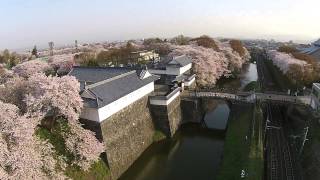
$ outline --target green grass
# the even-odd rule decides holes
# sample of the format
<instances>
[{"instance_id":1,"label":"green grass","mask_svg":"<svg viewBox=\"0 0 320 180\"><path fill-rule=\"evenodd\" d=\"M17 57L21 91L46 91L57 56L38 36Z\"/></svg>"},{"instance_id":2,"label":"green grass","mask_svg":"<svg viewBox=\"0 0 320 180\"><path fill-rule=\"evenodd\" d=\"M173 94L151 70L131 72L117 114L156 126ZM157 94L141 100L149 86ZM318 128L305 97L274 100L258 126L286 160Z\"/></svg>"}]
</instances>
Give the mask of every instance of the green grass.
<instances>
[{"instance_id":1,"label":"green grass","mask_svg":"<svg viewBox=\"0 0 320 180\"><path fill-rule=\"evenodd\" d=\"M158 142L162 140L166 139L166 135L162 132L158 130L156 130L153 136L153 142Z\"/></svg>"},{"instance_id":2,"label":"green grass","mask_svg":"<svg viewBox=\"0 0 320 180\"><path fill-rule=\"evenodd\" d=\"M256 81L252 81L244 87L244 91L260 91L260 87L258 82Z\"/></svg>"},{"instance_id":3,"label":"green grass","mask_svg":"<svg viewBox=\"0 0 320 180\"><path fill-rule=\"evenodd\" d=\"M53 128L51 130L47 130L49 129L43 127L39 127L36 132L36 134L40 139L47 140L53 145L57 154L57 155L66 157L67 163L70 163L73 159L74 161L74 157L72 153L68 151L65 145L65 141L62 135L62 133L66 133L70 131L66 121L62 119L58 119L55 124Z\"/></svg>"},{"instance_id":4,"label":"green grass","mask_svg":"<svg viewBox=\"0 0 320 180\"><path fill-rule=\"evenodd\" d=\"M80 167L72 166L68 166L66 170L66 175L71 178L77 180L99 180L110 179L109 177L110 171L109 173L109 169L105 163L100 159L98 162L94 163L88 171L84 171L79 168Z\"/></svg>"},{"instance_id":5,"label":"green grass","mask_svg":"<svg viewBox=\"0 0 320 180\"><path fill-rule=\"evenodd\" d=\"M303 128L305 127L309 127L307 138L308 139L305 143L301 156L299 156L300 163L302 168L302 172L304 177L304 179L320 179L320 167L319 169L320 159L319 151L320 143L320 134L319 127L320 129L319 118L317 116L308 110L303 110L301 114L299 115L297 120L299 119L306 122L305 126L303 126L297 127L296 132L300 134L302 134L305 132ZM300 140L297 144L297 149L300 150L302 141L301 137Z\"/></svg>"},{"instance_id":6,"label":"green grass","mask_svg":"<svg viewBox=\"0 0 320 180\"><path fill-rule=\"evenodd\" d=\"M246 136L250 137L249 130L252 117L252 106L246 105L233 105L231 113L231 116L229 120L228 128L225 141L223 157L222 164L219 171L217 178L219 180L227 180L240 179L241 170L246 168L247 164L246 163L249 152L249 145L250 145L248 140L246 140Z\"/></svg>"},{"instance_id":7,"label":"green grass","mask_svg":"<svg viewBox=\"0 0 320 180\"><path fill-rule=\"evenodd\" d=\"M264 164L263 157L263 135L262 124L263 116L262 111L259 106L254 108L250 105L234 105L231 112L231 116L229 120L228 128L225 141L223 158L221 167L217 177L218 180L226 180L241 179L240 176L242 169L247 173L246 179L254 180L258 180L262 179L263 175L263 168ZM256 118L253 118L253 110L255 111L254 116Z\"/></svg>"},{"instance_id":8,"label":"green grass","mask_svg":"<svg viewBox=\"0 0 320 180\"><path fill-rule=\"evenodd\" d=\"M247 179L254 180L263 179L264 162L263 153L263 125L262 127L263 119L263 115L261 107L258 105L256 105L254 111L254 118L252 122L252 128L250 140L250 148L246 167L248 174Z\"/></svg>"},{"instance_id":9,"label":"green grass","mask_svg":"<svg viewBox=\"0 0 320 180\"><path fill-rule=\"evenodd\" d=\"M57 154L55 155L65 157L67 165L68 165L66 169L65 174L69 177L73 179L80 180L97 180L110 179L110 175L108 167L104 161L100 159L98 162L94 163L88 171L84 171L79 168L78 166L72 165L72 161L74 160L74 155L70 152L67 150L64 139L62 135L62 133L68 133L70 130L67 123L65 119L60 119L55 122L53 129L49 130L43 127L39 127L36 132L36 134L40 139L47 140L52 144Z\"/></svg>"}]
</instances>

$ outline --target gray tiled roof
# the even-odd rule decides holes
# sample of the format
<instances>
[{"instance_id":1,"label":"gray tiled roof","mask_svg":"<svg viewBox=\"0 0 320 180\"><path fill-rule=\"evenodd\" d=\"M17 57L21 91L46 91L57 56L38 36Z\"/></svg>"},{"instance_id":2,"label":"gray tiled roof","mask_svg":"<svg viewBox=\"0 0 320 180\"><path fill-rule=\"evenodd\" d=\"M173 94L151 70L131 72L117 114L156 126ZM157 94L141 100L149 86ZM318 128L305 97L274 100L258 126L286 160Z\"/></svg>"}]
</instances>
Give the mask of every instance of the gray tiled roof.
<instances>
[{"instance_id":1,"label":"gray tiled roof","mask_svg":"<svg viewBox=\"0 0 320 180\"><path fill-rule=\"evenodd\" d=\"M140 75L143 71L138 72L135 70L124 68L96 68L76 67L68 74L76 77L80 81L84 81L89 80L96 83L88 85L84 89L84 83L82 86L82 96L84 101L84 105L88 107L99 108L104 106L144 86L158 79L158 76L151 76L144 79L141 79ZM95 96L97 98L92 100L91 96Z\"/></svg>"},{"instance_id":2,"label":"gray tiled roof","mask_svg":"<svg viewBox=\"0 0 320 180\"><path fill-rule=\"evenodd\" d=\"M189 57L185 55L180 56L176 57L172 60L175 61L179 64L179 65L183 67L184 66L188 65L188 64L192 63L192 59Z\"/></svg>"},{"instance_id":3,"label":"gray tiled roof","mask_svg":"<svg viewBox=\"0 0 320 180\"><path fill-rule=\"evenodd\" d=\"M132 71L132 69L123 68L105 67L83 67L75 66L77 67L73 67L73 68L69 74L69 75L74 76L81 82L94 83L107 79Z\"/></svg>"}]
</instances>

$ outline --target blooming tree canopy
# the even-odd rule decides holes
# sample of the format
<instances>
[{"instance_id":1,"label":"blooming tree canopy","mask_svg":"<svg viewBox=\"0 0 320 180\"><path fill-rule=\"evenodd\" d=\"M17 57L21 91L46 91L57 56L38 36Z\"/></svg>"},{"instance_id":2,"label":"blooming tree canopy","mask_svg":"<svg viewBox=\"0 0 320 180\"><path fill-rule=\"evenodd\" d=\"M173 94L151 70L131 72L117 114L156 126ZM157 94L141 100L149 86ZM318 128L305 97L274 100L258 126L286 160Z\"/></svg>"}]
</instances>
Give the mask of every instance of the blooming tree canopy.
<instances>
[{"instance_id":1,"label":"blooming tree canopy","mask_svg":"<svg viewBox=\"0 0 320 180\"><path fill-rule=\"evenodd\" d=\"M307 64L306 62L295 58L292 55L285 53L280 52L273 50L269 51L268 50L268 55L269 55L274 65L276 65L285 75L289 70L290 65L294 65L293 64L301 67L302 69L303 67L303 66Z\"/></svg>"},{"instance_id":2,"label":"blooming tree canopy","mask_svg":"<svg viewBox=\"0 0 320 180\"><path fill-rule=\"evenodd\" d=\"M94 133L92 131L82 128L80 124L79 123L71 126L71 130L70 134L65 134L66 144L67 149L74 154L76 158L74 163L82 168L82 169L87 170L90 168L91 164L99 160L99 155L104 151L104 147L102 143L98 142L96 138Z\"/></svg>"},{"instance_id":3,"label":"blooming tree canopy","mask_svg":"<svg viewBox=\"0 0 320 180\"><path fill-rule=\"evenodd\" d=\"M49 65L56 71L58 75L64 75L70 72L72 68L75 64L74 55L72 54L64 54L62 55L56 55L52 57L49 58Z\"/></svg>"},{"instance_id":4,"label":"blooming tree canopy","mask_svg":"<svg viewBox=\"0 0 320 180\"><path fill-rule=\"evenodd\" d=\"M46 179L49 177L59 179L66 177L61 172L57 172L55 167L56 161L52 156L53 150L52 145L46 142L41 141L34 135L35 129L40 121L39 117L35 117L28 115L19 116L19 109L15 105L4 103L0 101L0 141L0 179Z\"/></svg>"},{"instance_id":5,"label":"blooming tree canopy","mask_svg":"<svg viewBox=\"0 0 320 180\"><path fill-rule=\"evenodd\" d=\"M36 73L44 73L49 71L52 70L51 66L46 62L38 59L34 59L36 60L27 61L20 64L19 64L13 68L13 72L18 75L22 77L27 78Z\"/></svg>"},{"instance_id":6,"label":"blooming tree canopy","mask_svg":"<svg viewBox=\"0 0 320 180\"><path fill-rule=\"evenodd\" d=\"M78 121L79 115L83 104L81 98L79 94L80 89L80 85L78 81L72 76L65 76L61 77L47 76L42 73L32 75L28 80L26 90L27 94L25 96L24 102L26 103L27 111L31 113L32 112L50 113L56 116L62 116L66 117L70 121Z\"/></svg>"},{"instance_id":7,"label":"blooming tree canopy","mask_svg":"<svg viewBox=\"0 0 320 180\"><path fill-rule=\"evenodd\" d=\"M173 46L173 51L168 55L172 56L187 55L192 57L193 61L194 71L197 75L197 84L201 86L211 86L215 84L220 77L225 76L227 77L231 75L231 73L235 71L240 70L243 64L250 59L250 55L246 49L243 58L236 52L231 48L229 43L222 43L216 40L214 40L219 50L214 50L217 48L206 47L200 46L192 42L190 45L177 46Z\"/></svg>"},{"instance_id":8,"label":"blooming tree canopy","mask_svg":"<svg viewBox=\"0 0 320 180\"><path fill-rule=\"evenodd\" d=\"M268 54L274 65L278 67L282 72L284 74L290 79L293 81L298 82L305 84L309 84L319 79L320 77L320 66L311 58L307 55L297 52L286 52L289 51L293 51L291 50L281 48L282 52L277 51L273 50L272 51L268 51Z\"/></svg>"},{"instance_id":9,"label":"blooming tree canopy","mask_svg":"<svg viewBox=\"0 0 320 180\"><path fill-rule=\"evenodd\" d=\"M6 82L0 88L1 99L7 103L0 101L0 151L0 175L8 178L12 177L20 179L36 179L34 178L46 179L50 178L57 179L66 179L62 171L66 162L63 157L57 156L54 145L42 139L40 140L34 133L45 117L52 116L51 121L55 121L56 117L62 117L66 119L70 130L67 134L62 134L67 148L76 158L73 160L72 165L77 165L84 170L88 170L92 163L98 160L100 155L104 149L103 144L97 140L94 133L83 128L78 120L82 105L82 100L79 94L80 85L74 77L68 76L59 77L53 76L47 76L42 73L35 73L27 78L15 77ZM61 169L58 173L56 167L58 163ZM14 103L15 105L8 103Z\"/></svg>"},{"instance_id":10,"label":"blooming tree canopy","mask_svg":"<svg viewBox=\"0 0 320 180\"><path fill-rule=\"evenodd\" d=\"M32 113L36 112L53 114L55 116L62 116L66 118L71 132L68 134L64 134L67 148L77 157L75 164L77 164L85 170L89 169L91 164L99 159L99 155L104 151L103 144L97 140L94 133L88 130L85 130L81 125L79 121L79 116L83 103L79 94L80 88L79 82L72 76L54 77L50 76L48 77L43 74L35 74L29 78L28 89L29 94L26 95L25 101L28 112Z\"/></svg>"}]
</instances>

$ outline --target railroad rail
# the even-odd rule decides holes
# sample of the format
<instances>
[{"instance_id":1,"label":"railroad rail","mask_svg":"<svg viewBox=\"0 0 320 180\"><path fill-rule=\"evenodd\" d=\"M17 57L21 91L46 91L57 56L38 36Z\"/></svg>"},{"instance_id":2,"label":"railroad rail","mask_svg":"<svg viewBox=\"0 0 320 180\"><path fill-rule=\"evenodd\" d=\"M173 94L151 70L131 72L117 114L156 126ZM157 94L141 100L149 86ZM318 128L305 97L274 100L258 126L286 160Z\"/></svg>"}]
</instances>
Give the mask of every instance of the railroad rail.
<instances>
[{"instance_id":1,"label":"railroad rail","mask_svg":"<svg viewBox=\"0 0 320 180\"><path fill-rule=\"evenodd\" d=\"M282 128L282 122L283 118L281 111L280 106L272 106L268 103L266 108L268 119L268 125L271 125L275 127L281 127L279 128L273 128L267 129L266 136L267 136L266 141L266 149L267 169L266 180L298 180L297 176L294 170L292 155L290 151L289 145L286 139L284 132Z\"/></svg>"}]
</instances>

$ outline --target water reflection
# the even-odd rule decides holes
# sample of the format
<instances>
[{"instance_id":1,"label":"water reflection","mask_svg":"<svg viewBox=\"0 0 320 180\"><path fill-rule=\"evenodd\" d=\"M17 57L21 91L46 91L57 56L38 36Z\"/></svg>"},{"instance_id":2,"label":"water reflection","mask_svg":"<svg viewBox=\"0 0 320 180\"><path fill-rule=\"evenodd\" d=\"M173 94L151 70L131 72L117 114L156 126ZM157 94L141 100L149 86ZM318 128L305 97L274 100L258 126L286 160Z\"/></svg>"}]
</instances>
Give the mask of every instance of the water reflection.
<instances>
[{"instance_id":1,"label":"water reflection","mask_svg":"<svg viewBox=\"0 0 320 180\"><path fill-rule=\"evenodd\" d=\"M222 156L224 140L223 136L202 127L198 124L188 124L182 126L173 139L167 140L151 145L135 163L129 169L120 179L125 180L176 180L178 179L189 180L199 179L204 180L208 179L213 180L217 172Z\"/></svg>"},{"instance_id":2,"label":"water reflection","mask_svg":"<svg viewBox=\"0 0 320 180\"><path fill-rule=\"evenodd\" d=\"M253 81L257 81L258 77L256 66L256 64L251 63L249 64L244 66L244 70L240 77L241 84L241 88L240 88L241 90L247 85L251 82Z\"/></svg>"},{"instance_id":3,"label":"water reflection","mask_svg":"<svg viewBox=\"0 0 320 180\"><path fill-rule=\"evenodd\" d=\"M211 129L224 130L226 129L229 115L230 110L228 104L227 106L226 102L221 103L217 104L215 108L210 110L207 110L207 112L204 118L205 123L207 127Z\"/></svg>"},{"instance_id":4,"label":"water reflection","mask_svg":"<svg viewBox=\"0 0 320 180\"><path fill-rule=\"evenodd\" d=\"M235 78L222 78L218 80L215 88L219 90L224 89L224 90L233 91L243 90L246 85L253 81L257 81L258 77L256 68L256 64L252 63L248 64L243 65L242 69L239 76Z\"/></svg>"}]
</instances>

